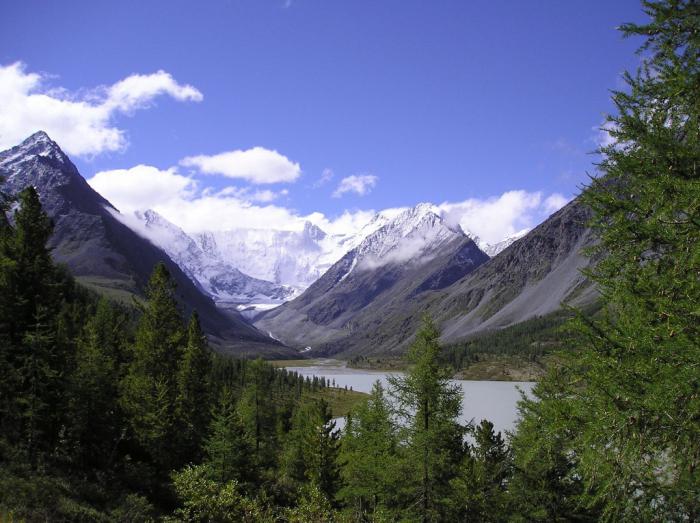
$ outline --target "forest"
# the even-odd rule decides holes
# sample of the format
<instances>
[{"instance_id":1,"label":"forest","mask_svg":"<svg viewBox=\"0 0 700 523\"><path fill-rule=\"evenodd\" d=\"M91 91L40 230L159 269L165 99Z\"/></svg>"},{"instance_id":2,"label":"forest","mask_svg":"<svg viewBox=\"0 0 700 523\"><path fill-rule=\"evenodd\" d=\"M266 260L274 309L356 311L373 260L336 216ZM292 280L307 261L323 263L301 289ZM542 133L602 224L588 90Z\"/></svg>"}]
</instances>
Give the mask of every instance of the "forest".
<instances>
[{"instance_id":1,"label":"forest","mask_svg":"<svg viewBox=\"0 0 700 523\"><path fill-rule=\"evenodd\" d=\"M65 269L53 263L47 244L53 229L35 190L29 186L15 202L3 195L0 231L0 521L344 522L439 521L700 521L700 320L700 4L694 0L644 2L650 23L621 25L624 36L643 38L640 70L625 75L625 87L611 93L618 111L605 123L612 140L600 150L601 160L582 197L593 212L592 226L600 240L590 253L601 261L586 275L600 288L600 310L566 312L566 337L557 334L562 317L540 319L492 338L489 344L474 341L444 350L437 326L426 316L407 355L408 372L391 380L386 390L377 384L370 395L347 414L344 430L337 430L327 403L317 394L330 384L306 379L258 360L238 360L210 351L196 313L184 318L177 304L175 287L164 265L155 266L143 300L127 306L101 298L77 284ZM519 404L520 420L512 435L497 433L487 419L471 425L460 425L461 393L449 380L452 370L478 354L508 352L516 336L533 349L524 357L540 357L542 347L533 346L530 331L558 339L558 361Z\"/></svg>"}]
</instances>

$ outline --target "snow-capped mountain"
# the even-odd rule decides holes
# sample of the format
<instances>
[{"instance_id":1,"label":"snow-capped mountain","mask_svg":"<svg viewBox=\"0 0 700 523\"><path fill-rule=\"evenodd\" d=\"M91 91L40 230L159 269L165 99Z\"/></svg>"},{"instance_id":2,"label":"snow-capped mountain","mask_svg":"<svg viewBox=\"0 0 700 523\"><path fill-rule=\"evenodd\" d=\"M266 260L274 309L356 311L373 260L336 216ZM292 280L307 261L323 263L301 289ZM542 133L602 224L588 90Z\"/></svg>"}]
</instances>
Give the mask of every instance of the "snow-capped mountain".
<instances>
[{"instance_id":1,"label":"snow-capped mountain","mask_svg":"<svg viewBox=\"0 0 700 523\"><path fill-rule=\"evenodd\" d=\"M345 234L328 234L316 225L306 222L302 231L250 229L237 229L191 234L193 238L201 250L211 257L221 260L254 278L293 288L298 295L321 277L328 269L348 252L356 247L363 239L383 226L389 219L382 213L378 213L365 226L355 233Z\"/></svg>"},{"instance_id":2,"label":"snow-capped mountain","mask_svg":"<svg viewBox=\"0 0 700 523\"><path fill-rule=\"evenodd\" d=\"M255 323L260 329L271 332L285 343L297 347L311 346L314 351L329 354L360 342L363 331L384 315L403 308L426 293L449 286L489 259L460 228L447 225L432 204L420 204L391 217L385 216L377 220L381 225L361 240L300 296L276 309L262 314Z\"/></svg>"},{"instance_id":3,"label":"snow-capped mountain","mask_svg":"<svg viewBox=\"0 0 700 523\"><path fill-rule=\"evenodd\" d=\"M204 250L186 233L153 210L133 213L133 219L128 218L124 220L137 232L165 251L180 267L200 289L212 297L219 306L251 312L276 306L297 294L296 290L291 287L251 277L220 257L218 252L212 249Z\"/></svg>"},{"instance_id":4,"label":"snow-capped mountain","mask_svg":"<svg viewBox=\"0 0 700 523\"><path fill-rule=\"evenodd\" d=\"M414 207L407 209L391 220L379 213L371 223L377 224L376 230L367 234L348 254L353 259L349 271L371 269L391 263L423 264L430 260L441 248L444 244L465 236L462 230L457 227L448 226L439 215L439 211L431 203L421 203Z\"/></svg>"},{"instance_id":5,"label":"snow-capped mountain","mask_svg":"<svg viewBox=\"0 0 700 523\"><path fill-rule=\"evenodd\" d=\"M0 153L0 177L6 181L0 185L0 191L14 196L27 187L32 185L38 193L44 210L54 222L54 231L48 243L53 259L62 264L82 283L94 290L125 299L142 294L155 265L160 262L164 263L177 287L180 304L187 315L194 309L199 312L203 327L212 345L235 354L289 354L286 349L255 329L237 313L220 310L209 297L199 289L162 248L146 240L116 216L120 214L108 201L92 189L68 157L46 133L39 131L18 145Z\"/></svg>"},{"instance_id":6,"label":"snow-capped mountain","mask_svg":"<svg viewBox=\"0 0 700 523\"><path fill-rule=\"evenodd\" d=\"M525 236L531 229L523 229L515 234L499 242L491 244L485 243L477 242L482 250L490 257L494 257L495 256L504 250L516 241Z\"/></svg>"}]
</instances>

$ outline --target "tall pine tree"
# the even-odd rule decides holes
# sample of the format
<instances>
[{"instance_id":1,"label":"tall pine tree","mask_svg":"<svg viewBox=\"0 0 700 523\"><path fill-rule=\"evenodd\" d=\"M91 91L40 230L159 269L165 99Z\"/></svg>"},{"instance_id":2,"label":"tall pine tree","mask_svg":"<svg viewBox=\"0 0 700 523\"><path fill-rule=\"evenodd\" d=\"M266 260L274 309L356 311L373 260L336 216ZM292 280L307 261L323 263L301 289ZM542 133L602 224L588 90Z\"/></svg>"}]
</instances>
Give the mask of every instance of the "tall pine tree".
<instances>
[{"instance_id":1,"label":"tall pine tree","mask_svg":"<svg viewBox=\"0 0 700 523\"><path fill-rule=\"evenodd\" d=\"M178 366L183 349L185 338L184 328L174 293L175 287L165 266L161 263L155 267L146 289L146 301L138 324L131 362L122 385L121 404L128 416L133 435L147 453L162 467L176 467L178 428L176 408Z\"/></svg>"},{"instance_id":2,"label":"tall pine tree","mask_svg":"<svg viewBox=\"0 0 700 523\"><path fill-rule=\"evenodd\" d=\"M600 239L596 252L602 260L588 275L598 284L605 307L600 318L580 318L580 328L585 338L580 357L570 365L568 382L549 380L560 388L541 396L546 405L526 409L526 426L533 426L540 412L555 413L558 418L539 420L541 425L556 428L553 434L572 438L564 441L563 454L576 457L574 476L585 481L588 506L601 506L603 521L638 520L691 521L700 519L700 322L697 317L700 300L700 45L700 4L694 0L662 0L642 3L651 21L645 24L626 24L621 27L624 36L646 38L641 50L642 64L636 74L625 74L626 89L612 92L617 111L605 124L612 143L602 149L601 174L584 193L583 198L594 211L593 225Z\"/></svg>"},{"instance_id":3,"label":"tall pine tree","mask_svg":"<svg viewBox=\"0 0 700 523\"><path fill-rule=\"evenodd\" d=\"M456 421L461 411L462 394L459 386L449 382L450 372L441 365L440 359L439 332L430 318L425 315L423 324L408 352L408 358L412 366L405 376L390 378L391 390L401 428L400 432L404 474L410 479L405 485L406 505L414 506L419 519L424 522L445 520L449 515L450 482L457 476L464 451L463 440L465 428Z\"/></svg>"}]
</instances>

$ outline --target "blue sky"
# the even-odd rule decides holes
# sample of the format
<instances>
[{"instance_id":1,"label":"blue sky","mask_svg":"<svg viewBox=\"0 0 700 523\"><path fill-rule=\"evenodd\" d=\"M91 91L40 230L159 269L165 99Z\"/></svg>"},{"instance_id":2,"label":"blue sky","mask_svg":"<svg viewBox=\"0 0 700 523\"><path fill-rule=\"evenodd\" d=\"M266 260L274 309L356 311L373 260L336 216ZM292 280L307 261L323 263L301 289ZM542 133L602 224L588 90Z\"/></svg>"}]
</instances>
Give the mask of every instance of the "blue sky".
<instances>
[{"instance_id":1,"label":"blue sky","mask_svg":"<svg viewBox=\"0 0 700 523\"><path fill-rule=\"evenodd\" d=\"M512 221L508 230L535 225L553 206L545 203L552 194L570 198L592 167L597 127L611 108L609 89L620 87L620 72L637 67L636 40L624 40L614 28L622 22L644 19L637 0L523 1L205 1L24 1L5 4L0 22L0 95L0 146L8 146L33 126L43 126L69 152L86 179L105 171L101 188L124 208L135 185L132 201L149 203L141 182L153 172L188 201L204 196L226 200L215 212L226 212L226 205L255 207L258 214L231 214L246 225L275 226L276 222L265 223L265 216L318 217L331 222L343 213L412 205L419 202L493 202L517 189L523 199L540 193L538 205L524 207L528 220ZM179 219L172 204L159 209L184 227L195 228L212 218ZM51 98L57 103L46 111L37 95ZM208 156L236 151L248 153L212 159ZM129 171L137 165L150 166L151 170ZM488 212L501 213L506 202Z\"/></svg>"}]
</instances>

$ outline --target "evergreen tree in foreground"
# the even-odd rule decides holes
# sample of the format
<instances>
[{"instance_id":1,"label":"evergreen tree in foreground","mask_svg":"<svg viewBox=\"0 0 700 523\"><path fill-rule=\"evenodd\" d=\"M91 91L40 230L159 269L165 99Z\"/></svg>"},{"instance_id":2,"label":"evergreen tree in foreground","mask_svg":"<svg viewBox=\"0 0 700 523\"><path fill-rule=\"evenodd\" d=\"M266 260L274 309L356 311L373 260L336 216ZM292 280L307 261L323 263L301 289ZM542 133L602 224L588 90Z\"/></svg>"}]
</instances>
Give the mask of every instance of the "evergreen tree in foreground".
<instances>
[{"instance_id":1,"label":"evergreen tree in foreground","mask_svg":"<svg viewBox=\"0 0 700 523\"><path fill-rule=\"evenodd\" d=\"M399 422L399 433L402 455L398 473L404 480L401 494L404 505L413 507L412 512L421 522L449 520L449 499L451 495L450 482L457 476L464 451L463 440L465 428L456 421L461 411L462 392L459 386L450 383L450 372L439 364L439 333L431 319L426 316L414 342L408 352L408 359L413 365L404 377L390 378L391 392Z\"/></svg>"},{"instance_id":2,"label":"evergreen tree in foreground","mask_svg":"<svg viewBox=\"0 0 700 523\"><path fill-rule=\"evenodd\" d=\"M177 465L179 434L176 408L178 368L185 340L185 332L174 294L174 285L165 266L160 262L155 268L146 289L146 302L137 328L132 360L122 385L121 405L127 414L134 437L148 454L161 466L168 468Z\"/></svg>"},{"instance_id":3,"label":"evergreen tree in foreground","mask_svg":"<svg viewBox=\"0 0 700 523\"><path fill-rule=\"evenodd\" d=\"M639 520L695 521L700 518L700 323L698 315L700 288L700 3L694 0L665 0L643 3L651 22L642 25L626 24L622 26L623 35L645 37L641 51L643 63L638 73L625 75L627 90L612 93L618 113L610 117L606 126L614 143L602 149L601 178L595 179L583 196L594 212L593 226L601 239L597 250L603 260L589 274L600 288L605 306L602 318L581 319L581 329L586 339L581 356L566 371L567 380L552 379L535 390L543 405L525 404L525 419L520 432L533 427L542 412L552 417L539 418L539 441L557 437L575 469L570 477L584 480L582 506L600 506L604 521Z\"/></svg>"},{"instance_id":4,"label":"evergreen tree in foreground","mask_svg":"<svg viewBox=\"0 0 700 523\"><path fill-rule=\"evenodd\" d=\"M210 394L209 376L211 369L211 354L201 328L198 315L196 311L191 316L187 332L187 342L179 366L177 377L177 389L176 412L180 429L180 447L178 451L187 459L191 460L197 456L203 440L206 435L210 418L209 408L205 407L211 403Z\"/></svg>"},{"instance_id":5,"label":"evergreen tree in foreground","mask_svg":"<svg viewBox=\"0 0 700 523\"><path fill-rule=\"evenodd\" d=\"M372 520L387 512L395 495L394 490L398 481L396 477L397 441L396 430L392 421L390 407L381 383L377 381L373 386L370 397L347 415L342 439L340 460L343 465L342 474L344 485L340 493L341 499L346 503L357 520Z\"/></svg>"}]
</instances>

